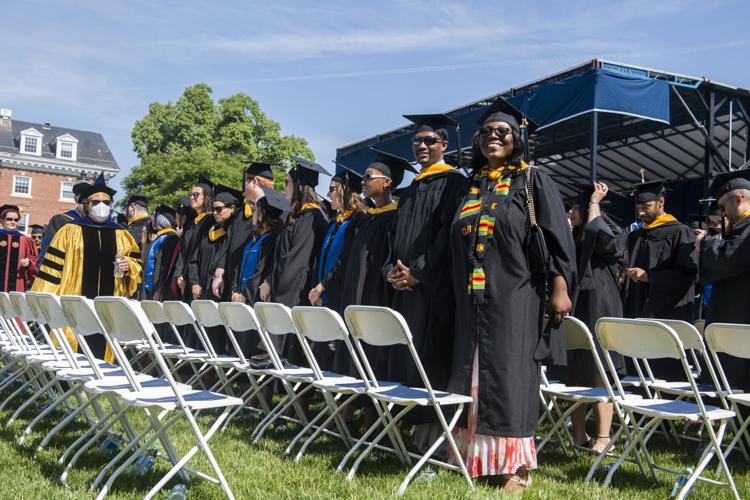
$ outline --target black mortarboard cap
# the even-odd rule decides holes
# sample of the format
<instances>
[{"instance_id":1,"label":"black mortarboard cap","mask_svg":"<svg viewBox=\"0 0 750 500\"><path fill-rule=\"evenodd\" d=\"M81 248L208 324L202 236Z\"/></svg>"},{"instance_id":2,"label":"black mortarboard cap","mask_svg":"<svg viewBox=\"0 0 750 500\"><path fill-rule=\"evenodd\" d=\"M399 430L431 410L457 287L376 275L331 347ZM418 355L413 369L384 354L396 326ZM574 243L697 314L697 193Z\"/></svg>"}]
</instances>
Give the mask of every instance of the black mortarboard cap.
<instances>
[{"instance_id":1,"label":"black mortarboard cap","mask_svg":"<svg viewBox=\"0 0 750 500\"><path fill-rule=\"evenodd\" d=\"M39 233L43 233L45 228L45 226L43 225L37 224L33 224L29 226L31 229L31 234Z\"/></svg>"},{"instance_id":2,"label":"black mortarboard cap","mask_svg":"<svg viewBox=\"0 0 750 500\"><path fill-rule=\"evenodd\" d=\"M80 202L81 196L87 191L91 184L87 182L79 182L73 185L72 191L75 202Z\"/></svg>"},{"instance_id":3,"label":"black mortarboard cap","mask_svg":"<svg viewBox=\"0 0 750 500\"><path fill-rule=\"evenodd\" d=\"M339 167L336 173L331 179L345 185L352 191L358 193L362 193L362 182L363 178L359 173L348 167L335 161L333 162Z\"/></svg>"},{"instance_id":4,"label":"black mortarboard cap","mask_svg":"<svg viewBox=\"0 0 750 500\"><path fill-rule=\"evenodd\" d=\"M450 126L457 126L458 124L455 120L444 114L423 114L419 115L413 114L411 115L403 115L403 117L415 124L415 133L427 131L436 133L447 140L448 136L447 128Z\"/></svg>"},{"instance_id":5,"label":"black mortarboard cap","mask_svg":"<svg viewBox=\"0 0 750 500\"><path fill-rule=\"evenodd\" d=\"M122 213L117 213L115 217L116 223L122 226L127 226L127 217Z\"/></svg>"},{"instance_id":6,"label":"black mortarboard cap","mask_svg":"<svg viewBox=\"0 0 750 500\"><path fill-rule=\"evenodd\" d=\"M90 185L88 189L81 194L85 197L83 198L88 198L95 194L100 193L107 194L111 199L115 195L117 191L111 188L106 184L106 180L102 172L97 178L94 184Z\"/></svg>"},{"instance_id":7,"label":"black mortarboard cap","mask_svg":"<svg viewBox=\"0 0 750 500\"><path fill-rule=\"evenodd\" d=\"M214 187L214 183L209 179L205 176L201 174L198 178L194 185L202 188L205 194L212 195Z\"/></svg>"},{"instance_id":8,"label":"black mortarboard cap","mask_svg":"<svg viewBox=\"0 0 750 500\"><path fill-rule=\"evenodd\" d=\"M394 190L402 181L404 176L404 171L410 171L416 174L416 170L409 161L401 157L374 148L370 148L376 156L376 161L372 163L368 166L376 169L391 178Z\"/></svg>"},{"instance_id":9,"label":"black mortarboard cap","mask_svg":"<svg viewBox=\"0 0 750 500\"><path fill-rule=\"evenodd\" d=\"M273 175L272 168L271 164L262 162L254 162L246 167L245 171L246 175L259 176L267 179L273 181Z\"/></svg>"},{"instance_id":10,"label":"black mortarboard cap","mask_svg":"<svg viewBox=\"0 0 750 500\"><path fill-rule=\"evenodd\" d=\"M1 206L0 207L0 217L1 217L8 211L14 211L18 213L20 218L22 213L21 209L16 205L10 204L5 204Z\"/></svg>"},{"instance_id":11,"label":"black mortarboard cap","mask_svg":"<svg viewBox=\"0 0 750 500\"><path fill-rule=\"evenodd\" d=\"M499 96L488 106L486 111L481 115L478 122L480 126L490 122L507 122L519 135L522 123L526 120L527 137L535 132L539 125L505 99Z\"/></svg>"},{"instance_id":12,"label":"black mortarboard cap","mask_svg":"<svg viewBox=\"0 0 750 500\"><path fill-rule=\"evenodd\" d=\"M305 185L316 187L319 179L319 174L331 175L324 167L314 162L294 156L295 166L287 172L294 179Z\"/></svg>"},{"instance_id":13,"label":"black mortarboard cap","mask_svg":"<svg viewBox=\"0 0 750 500\"><path fill-rule=\"evenodd\" d=\"M238 206L239 202L243 199L242 193L238 190L221 184L217 184L214 189L213 201L220 201L227 204Z\"/></svg>"},{"instance_id":14,"label":"black mortarboard cap","mask_svg":"<svg viewBox=\"0 0 750 500\"><path fill-rule=\"evenodd\" d=\"M645 203L653 201L666 194L668 185L670 181L669 179L660 179L658 180L650 181L634 185L633 189L635 196L635 203L638 204Z\"/></svg>"},{"instance_id":15,"label":"black mortarboard cap","mask_svg":"<svg viewBox=\"0 0 750 500\"><path fill-rule=\"evenodd\" d=\"M175 227L176 221L177 211L174 209L164 204L160 204L154 212L155 216L163 215L169 220L171 225Z\"/></svg>"},{"instance_id":16,"label":"black mortarboard cap","mask_svg":"<svg viewBox=\"0 0 750 500\"><path fill-rule=\"evenodd\" d=\"M258 206L271 217L278 218L284 214L290 212L291 208L290 202L285 195L273 189L263 186L262 188L265 196L258 200Z\"/></svg>"},{"instance_id":17,"label":"black mortarboard cap","mask_svg":"<svg viewBox=\"0 0 750 500\"><path fill-rule=\"evenodd\" d=\"M741 169L720 173L715 176L709 188L708 194L717 200L727 193L739 189L750 190L750 169Z\"/></svg>"},{"instance_id":18,"label":"black mortarboard cap","mask_svg":"<svg viewBox=\"0 0 750 500\"><path fill-rule=\"evenodd\" d=\"M141 206L148 209L148 202L150 201L150 197L140 194L132 194L127 198L126 206L132 204L136 204Z\"/></svg>"}]
</instances>

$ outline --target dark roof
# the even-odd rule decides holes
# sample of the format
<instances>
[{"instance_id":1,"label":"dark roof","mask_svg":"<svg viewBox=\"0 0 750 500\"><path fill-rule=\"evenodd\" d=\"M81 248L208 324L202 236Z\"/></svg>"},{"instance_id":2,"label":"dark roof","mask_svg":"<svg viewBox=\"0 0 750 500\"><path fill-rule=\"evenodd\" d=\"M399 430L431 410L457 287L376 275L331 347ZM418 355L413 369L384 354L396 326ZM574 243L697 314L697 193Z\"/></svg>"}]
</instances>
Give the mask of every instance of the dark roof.
<instances>
[{"instance_id":1,"label":"dark roof","mask_svg":"<svg viewBox=\"0 0 750 500\"><path fill-rule=\"evenodd\" d=\"M106 142L100 133L73 129L52 125L48 126L43 124L10 119L0 121L0 152L23 154L19 151L20 141L20 132L30 128L34 129L43 135L42 144L42 159L49 159L56 160L56 155L54 147L54 142L58 137L69 134L78 140L76 161L70 163L76 163L100 166L120 170ZM6 125L10 122L10 128Z\"/></svg>"}]
</instances>

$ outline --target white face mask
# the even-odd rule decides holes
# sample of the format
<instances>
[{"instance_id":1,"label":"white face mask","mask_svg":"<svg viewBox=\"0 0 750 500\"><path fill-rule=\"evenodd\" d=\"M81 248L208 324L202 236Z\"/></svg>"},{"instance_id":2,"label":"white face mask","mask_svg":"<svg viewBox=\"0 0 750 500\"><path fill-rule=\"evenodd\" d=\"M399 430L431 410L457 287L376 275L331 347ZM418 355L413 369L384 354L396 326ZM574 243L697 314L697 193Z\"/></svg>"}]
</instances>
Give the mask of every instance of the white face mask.
<instances>
[{"instance_id":1,"label":"white face mask","mask_svg":"<svg viewBox=\"0 0 750 500\"><path fill-rule=\"evenodd\" d=\"M111 207L103 203L98 204L90 207L89 212L91 219L95 221L100 223L104 222L109 218L111 211Z\"/></svg>"}]
</instances>

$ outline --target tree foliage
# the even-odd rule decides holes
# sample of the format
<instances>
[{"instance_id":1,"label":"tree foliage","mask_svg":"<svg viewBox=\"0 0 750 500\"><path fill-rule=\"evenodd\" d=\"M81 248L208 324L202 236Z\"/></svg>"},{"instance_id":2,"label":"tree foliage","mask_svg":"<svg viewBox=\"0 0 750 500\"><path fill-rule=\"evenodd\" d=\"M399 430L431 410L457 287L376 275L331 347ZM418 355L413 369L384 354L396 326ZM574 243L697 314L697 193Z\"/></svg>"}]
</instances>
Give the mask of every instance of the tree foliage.
<instances>
[{"instance_id":1,"label":"tree foliage","mask_svg":"<svg viewBox=\"0 0 750 500\"><path fill-rule=\"evenodd\" d=\"M150 105L148 114L135 123L131 134L135 151L141 161L122 182L128 193L142 193L152 197L155 203L175 204L179 195L186 193L200 173L217 182L240 189L243 167L253 161L264 161L272 164L277 187L282 188L286 169L290 167L293 156L315 159L305 139L291 135L282 135L280 124L264 114L256 100L241 92L214 102L211 86L201 83L186 88L177 101L164 104L156 102Z\"/></svg>"}]
</instances>

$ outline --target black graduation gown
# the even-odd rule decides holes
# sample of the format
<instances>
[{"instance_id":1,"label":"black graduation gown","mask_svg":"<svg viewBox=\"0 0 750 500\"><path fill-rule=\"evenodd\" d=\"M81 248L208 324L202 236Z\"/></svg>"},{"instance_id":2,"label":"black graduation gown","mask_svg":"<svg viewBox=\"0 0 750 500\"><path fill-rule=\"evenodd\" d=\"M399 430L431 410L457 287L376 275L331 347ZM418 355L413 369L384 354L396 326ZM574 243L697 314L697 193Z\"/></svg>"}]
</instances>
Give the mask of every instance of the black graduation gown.
<instances>
[{"instance_id":1,"label":"black graduation gown","mask_svg":"<svg viewBox=\"0 0 750 500\"><path fill-rule=\"evenodd\" d=\"M309 305L308 294L311 288L316 285L314 273L327 227L327 220L321 209L309 208L302 211L295 220L287 222L279 235L274 253L274 268L268 280L271 290L271 301L281 303L289 307L300 305ZM293 363L307 364L298 342L288 334L284 340L275 335L273 339L277 348Z\"/></svg>"},{"instance_id":2,"label":"black graduation gown","mask_svg":"<svg viewBox=\"0 0 750 500\"><path fill-rule=\"evenodd\" d=\"M342 315L348 305L358 305L389 306L392 301L394 289L383 277L382 269L389 259L389 244L395 224L396 210L395 203L392 208L384 212L369 213L362 217L349 249L347 258L341 274L346 278L343 282L339 311ZM376 377L383 378L387 376L387 349L363 344L364 349ZM355 376L359 376L354 367L348 351L342 342L337 342L334 360L334 371Z\"/></svg>"},{"instance_id":3,"label":"black graduation gown","mask_svg":"<svg viewBox=\"0 0 750 500\"><path fill-rule=\"evenodd\" d=\"M259 299L259 289L261 284L268 279L274 268L274 262L273 258L277 240L280 230L273 230L262 242L252 277L247 282L243 288L241 284L242 278L239 272L241 267L237 268L232 286L232 293L241 293L245 298L245 303L251 306ZM258 332L254 329L246 332L237 332L236 337L239 345L243 353L247 358L264 352ZM256 241L260 236L256 234L248 244Z\"/></svg>"},{"instance_id":4,"label":"black graduation gown","mask_svg":"<svg viewBox=\"0 0 750 500\"><path fill-rule=\"evenodd\" d=\"M392 307L404 316L413 337L413 341L432 387L436 389L444 389L448 380L453 338L453 320L455 307L450 280L450 262L451 258L449 246L450 226L459 204L467 190L467 178L456 169L428 176L414 181L400 193L390 258L383 270L386 275L399 259L411 270L412 274L420 283L411 291L394 291ZM422 386L423 383L405 346L394 346L389 349L387 379L414 386Z\"/></svg>"},{"instance_id":5,"label":"black graduation gown","mask_svg":"<svg viewBox=\"0 0 750 500\"><path fill-rule=\"evenodd\" d=\"M575 240L578 281L578 286L573 315L585 323L592 334L600 357L604 363L603 353L600 347L595 331L596 322L603 317L622 317L622 305L617 279L621 248L617 244L617 235L621 232L620 228L609 224L600 216L583 226L580 236ZM571 385L590 386L597 371L591 353L587 350L568 351L567 374L566 382ZM610 353L617 372L623 375L625 366L623 357L617 353Z\"/></svg>"},{"instance_id":6,"label":"black graduation gown","mask_svg":"<svg viewBox=\"0 0 750 500\"><path fill-rule=\"evenodd\" d=\"M705 324L723 323L750 324L750 218L744 218L727 235L725 239L707 236L701 241L700 252L700 283L713 283L713 289ZM733 356L720 354L720 359L731 385L745 391L750 390L750 362Z\"/></svg>"},{"instance_id":7,"label":"black graduation gown","mask_svg":"<svg viewBox=\"0 0 750 500\"><path fill-rule=\"evenodd\" d=\"M176 259L175 251L179 242L179 237L176 232L168 232L164 234L164 240L154 254L154 268L152 281L153 285L151 291L145 290L146 271L148 264L148 257L152 246L155 240L148 242L144 249L143 258L143 266L144 280L141 296L151 301L154 296L154 292L161 289L162 301L175 299L171 289L171 275L173 272Z\"/></svg>"},{"instance_id":8,"label":"black graduation gown","mask_svg":"<svg viewBox=\"0 0 750 500\"><path fill-rule=\"evenodd\" d=\"M452 276L456 302L455 341L449 391L469 395L472 376L472 366L475 349L478 354L478 396L477 433L510 437L529 437L534 435L539 411L538 392L539 362L534 359L538 348L545 341L542 336L545 300L545 280L543 275L531 272L527 261L528 215L525 187L526 179L524 172L519 170L512 178L507 196L494 196L482 213L495 218L494 235L485 242L486 251L482 264L485 275L484 303L478 305L467 290L473 269L470 247L478 216L461 218L459 211L451 229ZM564 206L557 187L548 175L537 169L533 182L537 223L542 229L550 256L550 272L565 277L570 291L575 287L575 249ZM465 412L460 425L466 426Z\"/></svg>"},{"instance_id":9,"label":"black graduation gown","mask_svg":"<svg viewBox=\"0 0 750 500\"><path fill-rule=\"evenodd\" d=\"M225 293L223 298L226 300L231 300L231 291L241 264L244 249L247 244L252 238L255 228L252 219L252 215L246 217L244 211L245 204L239 208L228 226L228 238L226 259L224 277L225 284L224 289Z\"/></svg>"},{"instance_id":10,"label":"black graduation gown","mask_svg":"<svg viewBox=\"0 0 750 500\"><path fill-rule=\"evenodd\" d=\"M194 220L190 227L186 228L183 235L183 241L175 272L176 277L182 276L186 282L185 291L185 300L189 302L192 300L192 293L191 288L194 283L202 286L197 266L197 254L200 242L204 240L215 221L211 215L207 213L196 222Z\"/></svg>"},{"instance_id":11,"label":"black graduation gown","mask_svg":"<svg viewBox=\"0 0 750 500\"><path fill-rule=\"evenodd\" d=\"M127 230L135 240L138 245L143 249L143 231L149 223L149 216L144 216L128 223Z\"/></svg>"},{"instance_id":12,"label":"black graduation gown","mask_svg":"<svg viewBox=\"0 0 750 500\"><path fill-rule=\"evenodd\" d=\"M210 231L197 242L197 249L190 263L191 267L197 269L197 280L201 290L200 299L217 301L221 301L221 297L214 295L212 288L213 277L217 268L223 268L226 257L228 242L226 231L222 226L214 226L211 230L219 233L213 240ZM204 328L217 354L226 354L231 351L227 351L227 338L225 329L221 326Z\"/></svg>"},{"instance_id":13,"label":"black graduation gown","mask_svg":"<svg viewBox=\"0 0 750 500\"><path fill-rule=\"evenodd\" d=\"M676 221L671 221L649 230L642 228L635 230L628 235L625 250L625 266L645 269L649 280L646 284L625 279L622 292L623 302L623 316L627 318L637 318L674 319L693 322L693 305L698 269L698 257L695 248L695 236L693 230L687 226ZM671 380L681 380L685 378L684 370L678 360L668 359L648 361L656 377Z\"/></svg>"}]
</instances>

